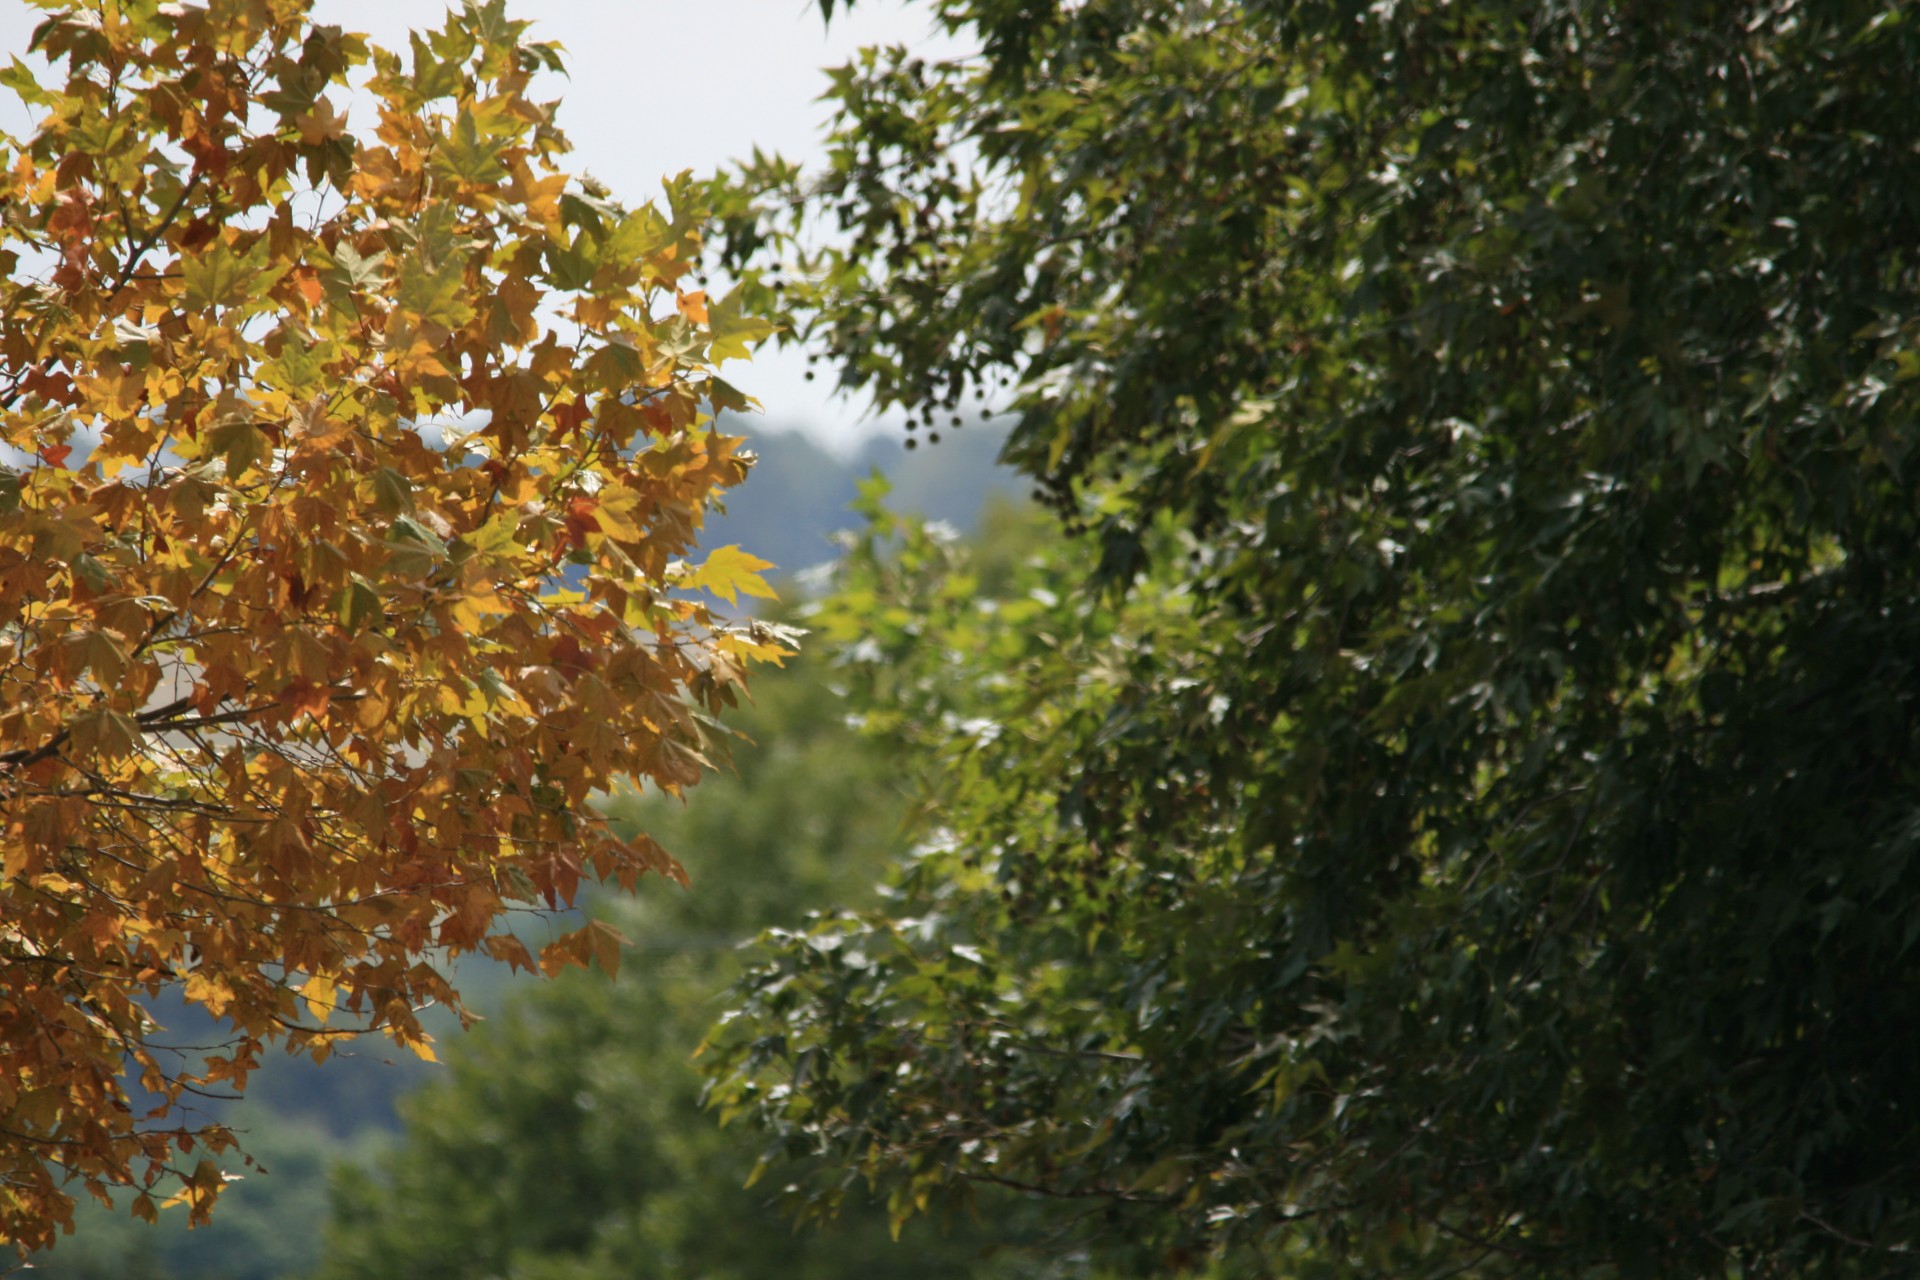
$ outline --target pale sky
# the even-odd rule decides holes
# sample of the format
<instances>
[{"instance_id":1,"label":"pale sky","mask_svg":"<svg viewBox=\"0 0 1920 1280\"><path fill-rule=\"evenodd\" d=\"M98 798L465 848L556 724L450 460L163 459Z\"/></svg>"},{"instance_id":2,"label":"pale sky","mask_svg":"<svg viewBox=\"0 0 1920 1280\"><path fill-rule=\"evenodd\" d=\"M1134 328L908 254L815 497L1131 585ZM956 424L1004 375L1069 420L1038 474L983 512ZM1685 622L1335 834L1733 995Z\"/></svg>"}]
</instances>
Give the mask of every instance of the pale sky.
<instances>
[{"instance_id":1,"label":"pale sky","mask_svg":"<svg viewBox=\"0 0 1920 1280\"><path fill-rule=\"evenodd\" d=\"M571 167L590 172L627 204L658 198L660 177L688 168L706 172L759 146L813 167L824 157L819 139L828 108L815 100L827 84L821 69L843 62L862 45L903 43L937 56L955 48L935 31L930 5L902 0L862 0L849 13L842 5L829 27L809 0L507 0L511 15L536 22L531 35L563 44L569 77L548 91L564 99L558 122L575 148ZM731 363L725 376L764 403L769 425L802 427L823 442L848 449L875 426L858 404L828 398L829 374L807 383L801 355L766 350L751 364ZM404 50L407 29L439 26L447 0L314 0L314 20L368 33L379 45ZM0 0L0 62L25 51L33 27L43 15L20 0Z\"/></svg>"}]
</instances>

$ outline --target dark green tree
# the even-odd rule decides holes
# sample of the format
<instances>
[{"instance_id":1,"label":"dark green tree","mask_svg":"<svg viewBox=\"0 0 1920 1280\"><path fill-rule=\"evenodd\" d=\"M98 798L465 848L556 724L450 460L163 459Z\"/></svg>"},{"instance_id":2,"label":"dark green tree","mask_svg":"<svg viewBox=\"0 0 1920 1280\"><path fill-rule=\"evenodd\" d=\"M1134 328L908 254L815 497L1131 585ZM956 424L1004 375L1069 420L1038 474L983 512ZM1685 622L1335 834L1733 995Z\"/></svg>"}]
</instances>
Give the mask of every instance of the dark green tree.
<instances>
[{"instance_id":1,"label":"dark green tree","mask_svg":"<svg viewBox=\"0 0 1920 1280\"><path fill-rule=\"evenodd\" d=\"M1309 3L1304 0L941 0L934 9L977 55L942 64L881 50L834 74L838 151L818 183L764 164L731 189L733 255L841 357L846 381L940 429L970 393L1004 385L1020 417L1007 452L1059 510L1067 537L1021 592L983 608L932 542L882 525L823 620L865 678L867 725L927 763L937 821L894 902L779 935L744 984L713 1069L720 1102L756 1113L793 1156L828 1164L810 1203L831 1209L846 1169L877 1178L903 1213L999 1183L1094 1206L1092 1238L1150 1245L1175 1264L1232 1250L1268 1273L1523 1276L1891 1276L1911 1273L1920 1225L1920 742L1920 509L1911 475L1920 352L1920 25L1896 3Z\"/></svg>"}]
</instances>

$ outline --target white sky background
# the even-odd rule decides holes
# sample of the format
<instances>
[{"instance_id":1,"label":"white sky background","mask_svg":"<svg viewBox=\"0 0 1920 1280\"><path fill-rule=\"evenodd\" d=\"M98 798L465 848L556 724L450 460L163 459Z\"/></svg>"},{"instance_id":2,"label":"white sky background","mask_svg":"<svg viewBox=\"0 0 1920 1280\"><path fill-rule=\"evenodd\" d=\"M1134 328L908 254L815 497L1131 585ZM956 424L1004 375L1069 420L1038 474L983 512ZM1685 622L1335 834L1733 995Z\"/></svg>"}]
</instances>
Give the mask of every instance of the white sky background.
<instances>
[{"instance_id":1,"label":"white sky background","mask_svg":"<svg viewBox=\"0 0 1920 1280\"><path fill-rule=\"evenodd\" d=\"M623 202L660 201L660 179L684 169L708 172L759 147L814 168L825 161L820 140L829 112L817 98L827 85L823 68L839 65L865 44L908 44L934 56L951 55L956 47L935 30L931 7L906 0L863 0L825 25L813 0L507 0L510 16L535 21L530 37L562 43L569 77L540 95L563 98L558 122L575 149L568 167L589 172ZM766 349L750 364L730 361L724 376L763 403L768 426L800 428L825 445L848 451L878 427L862 404L830 398L831 373L807 382L802 354ZM377 44L404 52L408 29L440 26L448 0L314 0L313 20L367 33ZM17 0L0 0L0 63L25 52L33 28L45 14ZM18 104L0 110L0 126L18 128Z\"/></svg>"}]
</instances>

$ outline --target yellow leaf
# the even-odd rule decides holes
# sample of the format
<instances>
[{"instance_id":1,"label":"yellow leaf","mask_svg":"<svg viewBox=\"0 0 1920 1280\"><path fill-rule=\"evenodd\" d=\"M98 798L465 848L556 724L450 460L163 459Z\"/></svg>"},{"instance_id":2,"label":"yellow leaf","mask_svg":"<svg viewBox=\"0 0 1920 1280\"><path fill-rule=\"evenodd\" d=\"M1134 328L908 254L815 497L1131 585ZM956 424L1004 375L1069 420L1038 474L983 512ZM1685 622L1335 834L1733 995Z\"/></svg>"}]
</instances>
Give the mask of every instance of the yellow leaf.
<instances>
[{"instance_id":1,"label":"yellow leaf","mask_svg":"<svg viewBox=\"0 0 1920 1280\"><path fill-rule=\"evenodd\" d=\"M509 554L520 549L517 534L519 521L517 517L501 513L490 517L484 525L466 536L465 540L480 556L495 556Z\"/></svg>"},{"instance_id":2,"label":"yellow leaf","mask_svg":"<svg viewBox=\"0 0 1920 1280\"><path fill-rule=\"evenodd\" d=\"M184 994L187 999L201 1004L215 1017L220 1017L235 998L234 990L218 975L202 969L192 974L185 983Z\"/></svg>"},{"instance_id":3,"label":"yellow leaf","mask_svg":"<svg viewBox=\"0 0 1920 1280\"><path fill-rule=\"evenodd\" d=\"M629 543L641 540L641 529L633 517L642 500L633 488L613 484L603 487L595 497L599 497L599 507L593 508L593 518L601 527L602 531Z\"/></svg>"},{"instance_id":4,"label":"yellow leaf","mask_svg":"<svg viewBox=\"0 0 1920 1280\"><path fill-rule=\"evenodd\" d=\"M484 618L489 615L503 615L511 612L510 606L497 594L492 584L482 581L469 587L454 607L452 611L454 621L463 631L471 634L479 632L484 627Z\"/></svg>"},{"instance_id":5,"label":"yellow leaf","mask_svg":"<svg viewBox=\"0 0 1920 1280\"><path fill-rule=\"evenodd\" d=\"M174 1208L183 1204L195 1203L203 1193L196 1187L190 1184L158 1204L158 1209L164 1209Z\"/></svg>"},{"instance_id":6,"label":"yellow leaf","mask_svg":"<svg viewBox=\"0 0 1920 1280\"><path fill-rule=\"evenodd\" d=\"M296 115L294 122L300 132L302 143L311 146L330 139L344 136L347 116L336 110L331 102L323 97L316 102L313 111Z\"/></svg>"},{"instance_id":7,"label":"yellow leaf","mask_svg":"<svg viewBox=\"0 0 1920 1280\"><path fill-rule=\"evenodd\" d=\"M325 1024L336 1005L336 985L327 975L315 974L308 979L301 989L303 998L311 1015L316 1022Z\"/></svg>"},{"instance_id":8,"label":"yellow leaf","mask_svg":"<svg viewBox=\"0 0 1920 1280\"><path fill-rule=\"evenodd\" d=\"M707 590L726 599L729 604L737 604L737 593L768 599L778 598L757 571L772 567L772 563L746 553L734 544L717 549L708 555L706 562L685 579L682 585L691 588Z\"/></svg>"}]
</instances>

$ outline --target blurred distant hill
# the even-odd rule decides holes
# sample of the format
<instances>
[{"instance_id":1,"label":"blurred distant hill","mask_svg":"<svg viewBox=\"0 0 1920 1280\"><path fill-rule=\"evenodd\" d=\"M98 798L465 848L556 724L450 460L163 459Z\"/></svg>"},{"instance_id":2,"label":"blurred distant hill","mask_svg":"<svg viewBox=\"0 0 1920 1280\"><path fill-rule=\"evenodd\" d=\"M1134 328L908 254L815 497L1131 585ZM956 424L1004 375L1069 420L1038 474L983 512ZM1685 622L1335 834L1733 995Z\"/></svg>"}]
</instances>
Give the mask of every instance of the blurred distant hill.
<instances>
[{"instance_id":1,"label":"blurred distant hill","mask_svg":"<svg viewBox=\"0 0 1920 1280\"><path fill-rule=\"evenodd\" d=\"M906 450L903 431L871 436L851 458L842 457L795 431L762 425L763 420L733 417L722 428L748 437L759 460L747 482L731 494L728 513L710 522L701 543L708 548L732 544L775 564L783 577L835 556L830 534L857 523L846 509L856 496L855 483L877 469L894 484L889 504L896 510L950 523L963 532L970 529L990 493L1014 498L1026 492L1013 473L995 464L1007 432L993 423L942 433L940 444Z\"/></svg>"}]
</instances>

